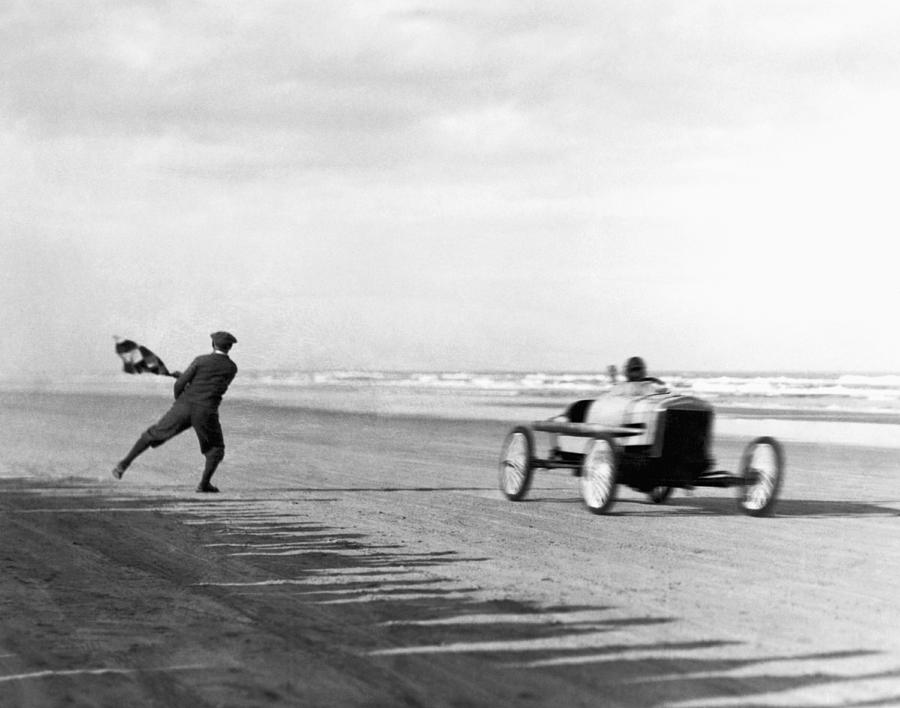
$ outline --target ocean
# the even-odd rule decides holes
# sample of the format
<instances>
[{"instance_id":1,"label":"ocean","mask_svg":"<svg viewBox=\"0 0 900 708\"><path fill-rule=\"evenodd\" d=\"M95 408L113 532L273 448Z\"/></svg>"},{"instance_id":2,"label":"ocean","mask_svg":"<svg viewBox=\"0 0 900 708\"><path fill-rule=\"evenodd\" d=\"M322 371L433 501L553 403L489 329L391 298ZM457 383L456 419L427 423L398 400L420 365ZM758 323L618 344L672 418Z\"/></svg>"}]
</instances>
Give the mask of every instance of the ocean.
<instances>
[{"instance_id":1,"label":"ocean","mask_svg":"<svg viewBox=\"0 0 900 708\"><path fill-rule=\"evenodd\" d=\"M819 414L825 411L879 415L900 415L900 374L876 374L820 373L808 374L765 372L736 373L732 372L662 372L658 374L674 392L697 396L732 407L763 408L771 410L786 409ZM370 388L382 391L406 391L514 399L569 399L593 396L610 388L611 382L606 373L554 372L426 372L336 371L316 372L258 371L242 373L243 385L261 392L279 390Z\"/></svg>"},{"instance_id":2,"label":"ocean","mask_svg":"<svg viewBox=\"0 0 900 708\"><path fill-rule=\"evenodd\" d=\"M608 375L600 372L482 371L334 371L241 370L225 400L254 401L271 405L387 415L409 415L445 418L497 420L512 423L550 418L574 400L599 396L612 386ZM790 439L876 446L900 447L900 375L890 373L702 372L657 372L673 392L700 397L716 406L716 434L742 436L768 434ZM65 392L170 397L172 379L148 375L136 376L113 372L101 374L64 375L52 374L16 380L0 380L0 391Z\"/></svg>"}]
</instances>

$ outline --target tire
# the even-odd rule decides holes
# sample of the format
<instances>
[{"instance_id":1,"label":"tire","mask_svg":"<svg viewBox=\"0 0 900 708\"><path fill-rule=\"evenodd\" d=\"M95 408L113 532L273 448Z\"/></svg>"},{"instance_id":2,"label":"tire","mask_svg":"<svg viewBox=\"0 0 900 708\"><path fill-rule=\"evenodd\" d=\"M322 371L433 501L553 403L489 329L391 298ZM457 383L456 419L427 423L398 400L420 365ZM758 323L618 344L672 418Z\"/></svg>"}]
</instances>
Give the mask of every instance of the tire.
<instances>
[{"instance_id":1,"label":"tire","mask_svg":"<svg viewBox=\"0 0 900 708\"><path fill-rule=\"evenodd\" d=\"M653 503L658 504L665 503L670 496L674 488L667 486L657 486L648 493L648 496Z\"/></svg>"},{"instance_id":2,"label":"tire","mask_svg":"<svg viewBox=\"0 0 900 708\"><path fill-rule=\"evenodd\" d=\"M595 514L604 514L610 510L615 501L615 497L618 473L616 444L611 436L601 436L591 441L588 445L582 466L580 480L582 495L585 504L590 511Z\"/></svg>"},{"instance_id":3,"label":"tire","mask_svg":"<svg viewBox=\"0 0 900 708\"><path fill-rule=\"evenodd\" d=\"M768 516L772 514L781 488L784 465L784 454L781 444L773 438L767 436L754 439L746 447L742 455L739 472L744 484L738 487L738 505L743 512L752 516Z\"/></svg>"},{"instance_id":4,"label":"tire","mask_svg":"<svg viewBox=\"0 0 900 708\"><path fill-rule=\"evenodd\" d=\"M519 501L525 497L530 486L534 469L533 464L534 442L532 431L524 426L518 426L509 433L504 442L499 463L499 486L502 493L511 501Z\"/></svg>"}]
</instances>

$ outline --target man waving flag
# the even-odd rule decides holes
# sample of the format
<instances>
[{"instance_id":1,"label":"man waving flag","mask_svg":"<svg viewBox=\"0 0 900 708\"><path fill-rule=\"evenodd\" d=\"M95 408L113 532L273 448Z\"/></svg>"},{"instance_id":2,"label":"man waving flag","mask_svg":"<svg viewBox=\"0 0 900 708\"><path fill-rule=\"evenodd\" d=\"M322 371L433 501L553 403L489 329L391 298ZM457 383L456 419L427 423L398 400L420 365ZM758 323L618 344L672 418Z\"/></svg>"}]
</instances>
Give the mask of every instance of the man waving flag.
<instances>
[{"instance_id":1,"label":"man waving flag","mask_svg":"<svg viewBox=\"0 0 900 708\"><path fill-rule=\"evenodd\" d=\"M170 372L162 360L149 349L129 339L125 339L115 336L115 350L123 362L123 370L127 373L134 374L149 373L159 375L178 377L179 372Z\"/></svg>"},{"instance_id":2,"label":"man waving flag","mask_svg":"<svg viewBox=\"0 0 900 708\"><path fill-rule=\"evenodd\" d=\"M214 493L219 491L210 481L225 453L225 445L218 410L223 397L237 373L237 365L230 359L229 352L238 339L225 330L211 333L212 352L196 357L182 374L168 374L176 377L173 391L176 400L160 420L143 432L126 455L112 469L113 478L120 479L135 459L148 449L157 447L188 429L193 428L197 436L201 452L206 459L204 470L197 492ZM132 348L128 349L125 341L117 344L117 353L122 348L126 369L141 370L140 363L147 362L149 350L129 342ZM124 356L136 349L141 358L138 364ZM158 366L156 373L166 372L165 365L154 356L153 360Z\"/></svg>"}]
</instances>

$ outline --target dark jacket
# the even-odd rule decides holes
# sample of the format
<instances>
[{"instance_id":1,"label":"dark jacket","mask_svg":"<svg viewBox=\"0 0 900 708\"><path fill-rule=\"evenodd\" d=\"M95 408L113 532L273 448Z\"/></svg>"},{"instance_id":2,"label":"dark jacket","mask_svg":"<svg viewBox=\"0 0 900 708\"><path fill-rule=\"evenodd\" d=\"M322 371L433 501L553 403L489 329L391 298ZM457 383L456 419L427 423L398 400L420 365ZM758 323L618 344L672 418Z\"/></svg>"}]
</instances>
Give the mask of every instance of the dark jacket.
<instances>
[{"instance_id":1,"label":"dark jacket","mask_svg":"<svg viewBox=\"0 0 900 708\"><path fill-rule=\"evenodd\" d=\"M204 355L198 356L182 374L178 377L174 385L175 399L212 408L217 408L221 402L223 396L237 373L237 367L227 355L220 353L211 353Z\"/></svg>"}]
</instances>

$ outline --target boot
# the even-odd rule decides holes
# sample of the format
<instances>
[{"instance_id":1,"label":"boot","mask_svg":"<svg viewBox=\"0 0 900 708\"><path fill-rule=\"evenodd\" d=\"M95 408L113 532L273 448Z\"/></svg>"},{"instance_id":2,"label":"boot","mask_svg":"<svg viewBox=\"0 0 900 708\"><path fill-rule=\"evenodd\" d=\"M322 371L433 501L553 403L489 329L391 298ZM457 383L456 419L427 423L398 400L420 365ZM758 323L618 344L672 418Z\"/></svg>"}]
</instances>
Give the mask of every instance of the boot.
<instances>
[{"instance_id":1,"label":"boot","mask_svg":"<svg viewBox=\"0 0 900 708\"><path fill-rule=\"evenodd\" d=\"M150 440L145 433L140 436L126 456L113 468L112 473L113 477L117 479L121 479L124 473L130 465L136 458L150 447Z\"/></svg>"},{"instance_id":2,"label":"boot","mask_svg":"<svg viewBox=\"0 0 900 708\"><path fill-rule=\"evenodd\" d=\"M198 492L211 493L216 493L220 490L211 484L211 479L221 461L224 457L224 448L218 447L209 450L206 454L206 463L202 477L197 489Z\"/></svg>"}]
</instances>

